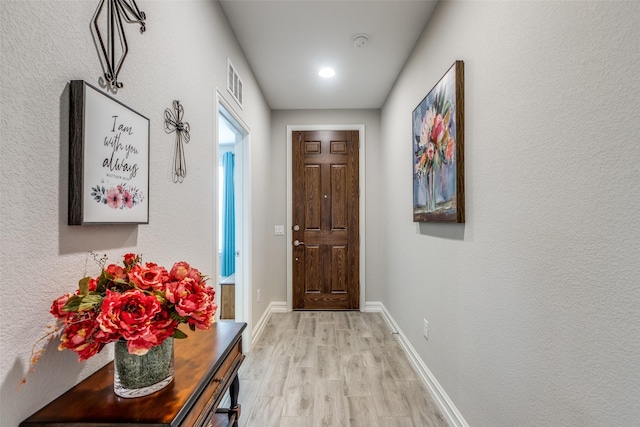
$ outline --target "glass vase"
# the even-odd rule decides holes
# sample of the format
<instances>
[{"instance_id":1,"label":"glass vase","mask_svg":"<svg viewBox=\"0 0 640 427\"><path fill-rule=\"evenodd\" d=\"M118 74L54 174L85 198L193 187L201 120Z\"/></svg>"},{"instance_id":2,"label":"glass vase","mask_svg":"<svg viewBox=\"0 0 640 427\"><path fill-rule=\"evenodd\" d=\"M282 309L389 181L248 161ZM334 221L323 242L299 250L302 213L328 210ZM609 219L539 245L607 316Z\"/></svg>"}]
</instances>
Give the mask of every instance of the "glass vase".
<instances>
[{"instance_id":1,"label":"glass vase","mask_svg":"<svg viewBox=\"0 0 640 427\"><path fill-rule=\"evenodd\" d=\"M116 341L114 349L114 391L116 395L125 398L131 398L145 396L162 389L171 383L174 377L174 338L168 338L161 344L152 348L144 355L139 356L128 352L127 344L125 340Z\"/></svg>"}]
</instances>

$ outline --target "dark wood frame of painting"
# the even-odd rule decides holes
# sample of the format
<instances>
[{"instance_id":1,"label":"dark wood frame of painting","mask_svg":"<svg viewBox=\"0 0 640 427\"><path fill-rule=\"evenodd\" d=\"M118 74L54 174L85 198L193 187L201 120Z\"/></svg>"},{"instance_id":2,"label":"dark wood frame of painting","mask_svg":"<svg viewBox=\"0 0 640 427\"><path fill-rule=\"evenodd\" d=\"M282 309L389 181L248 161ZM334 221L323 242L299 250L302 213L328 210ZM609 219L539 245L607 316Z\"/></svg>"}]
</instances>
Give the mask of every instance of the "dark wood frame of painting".
<instances>
[{"instance_id":1,"label":"dark wood frame of painting","mask_svg":"<svg viewBox=\"0 0 640 427\"><path fill-rule=\"evenodd\" d=\"M434 86L420 102L416 108L428 97L452 68L455 68L455 100L456 106L455 117L456 129L455 133L456 179L456 211L450 214L444 213L416 213L413 208L413 222L436 222L459 223L465 223L465 205L464 182L464 62L458 59L438 81ZM412 196L412 204L415 202Z\"/></svg>"},{"instance_id":2,"label":"dark wood frame of painting","mask_svg":"<svg viewBox=\"0 0 640 427\"><path fill-rule=\"evenodd\" d=\"M68 225L115 224L149 224L149 205L148 201L149 189L149 172L150 160L149 156L150 146L150 123L149 119L121 102L96 88L83 80L71 80L70 85L69 126L68 205ZM102 221L86 222L85 217L85 203L87 203L87 195L83 194L83 189L85 174L84 156L85 152L85 131L87 126L85 110L87 95L87 88L94 91L133 114L138 116L146 121L146 170L147 178L146 195L147 199L145 221Z\"/></svg>"}]
</instances>

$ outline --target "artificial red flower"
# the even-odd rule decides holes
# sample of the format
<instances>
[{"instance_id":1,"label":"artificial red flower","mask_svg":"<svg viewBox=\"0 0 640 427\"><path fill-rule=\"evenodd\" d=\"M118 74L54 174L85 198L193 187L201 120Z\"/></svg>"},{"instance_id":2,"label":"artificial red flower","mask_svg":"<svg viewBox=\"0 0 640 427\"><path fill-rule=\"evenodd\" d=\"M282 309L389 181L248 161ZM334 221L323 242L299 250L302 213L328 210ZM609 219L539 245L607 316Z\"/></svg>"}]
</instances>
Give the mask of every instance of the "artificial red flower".
<instances>
[{"instance_id":1,"label":"artificial red flower","mask_svg":"<svg viewBox=\"0 0 640 427\"><path fill-rule=\"evenodd\" d=\"M162 310L160 303L156 297L145 293L137 289L132 289L123 293L119 293L111 290L107 290L106 295L102 304L100 313L97 319L101 329L108 333L118 333L125 339L136 339L147 334L151 326L152 320L156 314Z\"/></svg>"},{"instance_id":2,"label":"artificial red flower","mask_svg":"<svg viewBox=\"0 0 640 427\"><path fill-rule=\"evenodd\" d=\"M167 275L166 270L163 268L151 263L147 263L146 265L135 265L128 274L130 281L142 290L156 289L160 290L163 286L163 281Z\"/></svg>"},{"instance_id":3,"label":"artificial red flower","mask_svg":"<svg viewBox=\"0 0 640 427\"><path fill-rule=\"evenodd\" d=\"M180 281L168 282L166 290L166 295L168 300L175 304L175 309L180 316L187 317L188 323L202 329L206 329L212 322L217 306L214 301L214 290L206 286L203 281L196 281L190 277L187 277Z\"/></svg>"},{"instance_id":4,"label":"artificial red flower","mask_svg":"<svg viewBox=\"0 0 640 427\"><path fill-rule=\"evenodd\" d=\"M138 258L139 259L137 255L132 253L129 253L124 255L123 259L126 266L130 266L138 262Z\"/></svg>"},{"instance_id":5,"label":"artificial red flower","mask_svg":"<svg viewBox=\"0 0 640 427\"><path fill-rule=\"evenodd\" d=\"M53 301L50 311L59 321L63 330L59 350L69 349L77 353L80 360L86 360L101 350L105 344L122 339L126 340L129 353L141 355L171 337L184 338L185 334L177 330L180 323L187 323L192 327L208 329L215 319L216 305L214 301L215 291L206 284L206 279L199 271L183 261L175 263L170 272L154 263L141 264L140 256L130 253L123 256L124 267L113 264L104 267L106 257L99 260L103 273L98 277L89 277L80 281L80 287L75 294L66 294Z\"/></svg>"},{"instance_id":6,"label":"artificial red flower","mask_svg":"<svg viewBox=\"0 0 640 427\"><path fill-rule=\"evenodd\" d=\"M117 265L113 264L108 265L105 270L113 279L122 279L126 278L126 274L125 270L121 267Z\"/></svg>"},{"instance_id":7,"label":"artificial red flower","mask_svg":"<svg viewBox=\"0 0 640 427\"><path fill-rule=\"evenodd\" d=\"M63 320L67 319L67 318L75 313L63 310L69 299L73 294L69 293L62 296L54 300L51 307L50 312L53 315L57 318Z\"/></svg>"},{"instance_id":8,"label":"artificial red flower","mask_svg":"<svg viewBox=\"0 0 640 427\"><path fill-rule=\"evenodd\" d=\"M96 291L97 289L98 284L98 280L95 278L89 278L88 283L88 291L91 292Z\"/></svg>"},{"instance_id":9,"label":"artificial red flower","mask_svg":"<svg viewBox=\"0 0 640 427\"><path fill-rule=\"evenodd\" d=\"M79 361L86 360L99 352L104 347L105 343L96 339L96 335L100 330L93 316L87 311L82 313L74 313L67 318L66 326L61 338L61 342L58 348L60 350L69 349L77 353Z\"/></svg>"},{"instance_id":10,"label":"artificial red flower","mask_svg":"<svg viewBox=\"0 0 640 427\"><path fill-rule=\"evenodd\" d=\"M183 261L181 261L174 264L169 274L174 279L175 279L179 281L183 279L188 276L190 268L189 264Z\"/></svg>"}]
</instances>

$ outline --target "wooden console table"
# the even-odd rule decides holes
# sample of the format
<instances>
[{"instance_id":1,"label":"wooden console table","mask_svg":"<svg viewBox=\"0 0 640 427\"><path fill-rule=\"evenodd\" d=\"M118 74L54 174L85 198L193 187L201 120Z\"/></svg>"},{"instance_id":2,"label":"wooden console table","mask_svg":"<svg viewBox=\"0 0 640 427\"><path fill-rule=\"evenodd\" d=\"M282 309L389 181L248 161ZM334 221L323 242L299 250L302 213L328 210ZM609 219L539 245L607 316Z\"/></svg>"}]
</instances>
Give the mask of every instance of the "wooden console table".
<instances>
[{"instance_id":1,"label":"wooden console table","mask_svg":"<svg viewBox=\"0 0 640 427\"><path fill-rule=\"evenodd\" d=\"M127 399L116 396L113 391L113 361L108 364L21 423L19 427L48 426L89 426L93 427L116 426L161 426L182 427L237 426L237 419L240 415L240 406L237 401L239 386L237 372L244 358L242 352L241 335L247 324L232 322L217 322L208 331L187 331L188 338L175 341L175 378L166 388L145 397ZM218 408L226 390L230 391L231 407L227 409Z\"/></svg>"}]
</instances>

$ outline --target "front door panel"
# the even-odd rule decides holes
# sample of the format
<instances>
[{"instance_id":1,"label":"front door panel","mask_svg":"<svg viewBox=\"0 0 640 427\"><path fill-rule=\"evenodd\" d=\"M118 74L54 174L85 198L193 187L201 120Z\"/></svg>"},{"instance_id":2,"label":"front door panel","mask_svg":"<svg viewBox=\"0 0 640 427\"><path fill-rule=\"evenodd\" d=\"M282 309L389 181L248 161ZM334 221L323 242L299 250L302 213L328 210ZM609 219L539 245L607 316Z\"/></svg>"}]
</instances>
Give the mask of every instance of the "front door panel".
<instances>
[{"instance_id":1,"label":"front door panel","mask_svg":"<svg viewBox=\"0 0 640 427\"><path fill-rule=\"evenodd\" d=\"M359 309L359 147L359 131L298 131L293 133L293 239L293 308L314 310Z\"/></svg>"}]
</instances>

